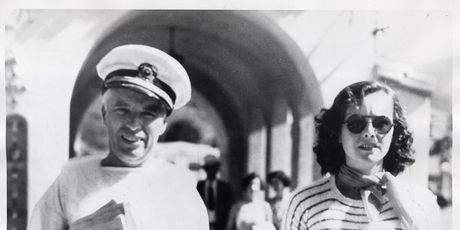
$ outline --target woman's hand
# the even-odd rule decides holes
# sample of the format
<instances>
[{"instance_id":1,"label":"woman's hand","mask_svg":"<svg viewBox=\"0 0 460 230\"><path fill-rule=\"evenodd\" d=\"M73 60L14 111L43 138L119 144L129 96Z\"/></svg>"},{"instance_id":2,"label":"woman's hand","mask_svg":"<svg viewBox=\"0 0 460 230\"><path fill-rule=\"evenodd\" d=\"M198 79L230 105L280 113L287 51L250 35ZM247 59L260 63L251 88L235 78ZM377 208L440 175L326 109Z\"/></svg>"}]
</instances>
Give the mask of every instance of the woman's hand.
<instances>
[{"instance_id":1,"label":"woman's hand","mask_svg":"<svg viewBox=\"0 0 460 230\"><path fill-rule=\"evenodd\" d=\"M411 195L407 189L405 189L405 185L401 183L398 179L388 172L385 172L382 176L382 182L387 188L386 194L388 197L390 203L404 224L406 229L415 230L426 230L430 228L427 222L427 218L424 217L424 214L411 197Z\"/></svg>"}]
</instances>

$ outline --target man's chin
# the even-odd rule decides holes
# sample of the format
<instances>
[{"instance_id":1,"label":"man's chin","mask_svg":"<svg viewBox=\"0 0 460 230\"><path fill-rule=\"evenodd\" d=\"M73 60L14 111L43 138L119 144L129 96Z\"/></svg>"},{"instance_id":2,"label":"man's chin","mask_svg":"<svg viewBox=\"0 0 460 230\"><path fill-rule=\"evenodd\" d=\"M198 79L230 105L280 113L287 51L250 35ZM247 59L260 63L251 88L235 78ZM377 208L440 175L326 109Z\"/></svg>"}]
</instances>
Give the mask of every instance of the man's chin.
<instances>
[{"instance_id":1,"label":"man's chin","mask_svg":"<svg viewBox=\"0 0 460 230\"><path fill-rule=\"evenodd\" d=\"M132 153L127 156L126 155L124 156L118 157L121 162L128 167L136 167L140 166L147 160L147 156L144 154L139 155L134 153Z\"/></svg>"}]
</instances>

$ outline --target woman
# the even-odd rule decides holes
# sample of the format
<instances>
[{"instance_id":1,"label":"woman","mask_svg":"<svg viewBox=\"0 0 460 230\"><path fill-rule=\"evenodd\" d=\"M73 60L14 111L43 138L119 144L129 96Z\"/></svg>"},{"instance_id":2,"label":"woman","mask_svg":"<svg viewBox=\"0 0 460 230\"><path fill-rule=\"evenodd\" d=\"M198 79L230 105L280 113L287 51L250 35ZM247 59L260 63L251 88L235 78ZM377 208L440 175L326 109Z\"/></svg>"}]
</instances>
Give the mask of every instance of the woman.
<instances>
[{"instance_id":1,"label":"woman","mask_svg":"<svg viewBox=\"0 0 460 230\"><path fill-rule=\"evenodd\" d=\"M438 229L439 209L436 203L434 195L425 188L418 188L414 194L409 188L415 188L408 186L395 177L415 161L412 146L412 135L408 128L400 103L393 90L381 83L364 81L352 84L341 91L336 97L330 109L324 109L315 119L317 134L317 141L313 148L322 173L329 175L307 187L299 190L291 197L283 226L285 230L296 229L404 229Z\"/></svg>"},{"instance_id":2,"label":"woman","mask_svg":"<svg viewBox=\"0 0 460 230\"><path fill-rule=\"evenodd\" d=\"M274 230L272 223L272 215L270 205L262 199L261 193L264 187L262 180L256 173L252 173L245 176L242 181L242 185L244 193L243 196L243 200L236 203L232 207L227 225L225 230Z\"/></svg>"},{"instance_id":3,"label":"woman","mask_svg":"<svg viewBox=\"0 0 460 230\"><path fill-rule=\"evenodd\" d=\"M286 210L289 197L289 189L291 182L289 178L283 171L278 170L269 173L267 177L267 181L270 186L274 191L275 195L267 200L271 207L273 215L273 223L276 229L280 229L281 225L281 222Z\"/></svg>"}]
</instances>

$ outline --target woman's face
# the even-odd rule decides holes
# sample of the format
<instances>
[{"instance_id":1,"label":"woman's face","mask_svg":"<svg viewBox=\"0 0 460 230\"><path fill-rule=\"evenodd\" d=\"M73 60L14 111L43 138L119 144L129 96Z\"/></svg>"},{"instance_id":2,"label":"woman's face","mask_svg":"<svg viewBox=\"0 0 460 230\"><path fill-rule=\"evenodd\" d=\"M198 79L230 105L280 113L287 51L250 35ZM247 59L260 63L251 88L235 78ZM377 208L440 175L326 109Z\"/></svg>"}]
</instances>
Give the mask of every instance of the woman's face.
<instances>
[{"instance_id":1,"label":"woman's face","mask_svg":"<svg viewBox=\"0 0 460 230\"><path fill-rule=\"evenodd\" d=\"M282 193L285 187L283 183L280 179L276 178L275 178L270 181L270 185L272 186L274 190L277 194Z\"/></svg>"},{"instance_id":2,"label":"woman's face","mask_svg":"<svg viewBox=\"0 0 460 230\"><path fill-rule=\"evenodd\" d=\"M346 165L359 171L365 174L372 174L382 169L383 159L388 152L391 144L393 133L393 109L394 103L392 97L383 91L379 91L370 94L364 97L362 105L357 107L353 105L349 106L345 114L344 124L342 124L340 140L344 149ZM367 121L364 124L363 120Z\"/></svg>"},{"instance_id":3,"label":"woman's face","mask_svg":"<svg viewBox=\"0 0 460 230\"><path fill-rule=\"evenodd\" d=\"M250 198L253 199L260 193L261 189L262 182L261 181L259 178L254 178L251 182L247 188L247 191Z\"/></svg>"}]
</instances>

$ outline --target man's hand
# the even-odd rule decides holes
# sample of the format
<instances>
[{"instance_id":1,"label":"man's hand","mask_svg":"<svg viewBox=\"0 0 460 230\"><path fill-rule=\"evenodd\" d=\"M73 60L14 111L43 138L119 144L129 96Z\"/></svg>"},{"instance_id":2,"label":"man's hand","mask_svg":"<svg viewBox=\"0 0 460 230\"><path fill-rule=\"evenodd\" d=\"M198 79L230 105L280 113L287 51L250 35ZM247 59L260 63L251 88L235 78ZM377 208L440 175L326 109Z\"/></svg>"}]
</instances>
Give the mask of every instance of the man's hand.
<instances>
[{"instance_id":1,"label":"man's hand","mask_svg":"<svg viewBox=\"0 0 460 230\"><path fill-rule=\"evenodd\" d=\"M127 223L126 214L126 208L124 203L117 204L115 201L111 201L93 213L78 220L71 224L70 230L103 230L108 229L119 230L123 230L132 229L132 227L128 229L129 224Z\"/></svg>"}]
</instances>

